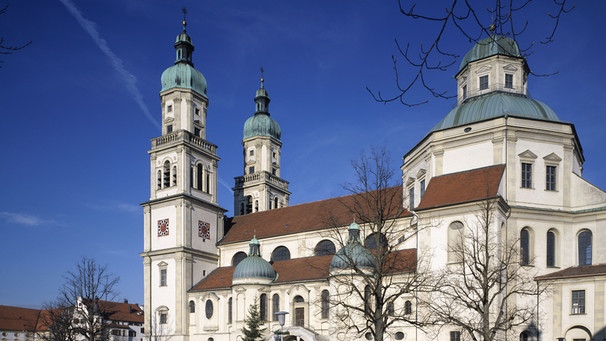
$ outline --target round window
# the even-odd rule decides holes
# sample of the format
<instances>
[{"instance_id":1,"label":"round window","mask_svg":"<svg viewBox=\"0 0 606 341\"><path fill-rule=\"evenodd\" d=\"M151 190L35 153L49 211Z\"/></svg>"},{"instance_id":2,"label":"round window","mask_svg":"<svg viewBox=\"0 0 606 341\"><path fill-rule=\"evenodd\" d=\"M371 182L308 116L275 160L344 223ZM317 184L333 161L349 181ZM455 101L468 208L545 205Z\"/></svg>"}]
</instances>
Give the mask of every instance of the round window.
<instances>
[{"instance_id":1,"label":"round window","mask_svg":"<svg viewBox=\"0 0 606 341\"><path fill-rule=\"evenodd\" d=\"M402 332L396 332L394 336L395 340L403 340L405 336L406 335Z\"/></svg>"}]
</instances>

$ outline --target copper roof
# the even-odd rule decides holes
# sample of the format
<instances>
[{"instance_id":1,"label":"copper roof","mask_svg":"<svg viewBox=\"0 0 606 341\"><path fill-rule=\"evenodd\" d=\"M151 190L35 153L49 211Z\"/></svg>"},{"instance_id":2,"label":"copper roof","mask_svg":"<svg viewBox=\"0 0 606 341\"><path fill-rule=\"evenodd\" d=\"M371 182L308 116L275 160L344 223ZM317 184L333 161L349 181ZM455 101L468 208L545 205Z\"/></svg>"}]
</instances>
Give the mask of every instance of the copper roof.
<instances>
[{"instance_id":1,"label":"copper roof","mask_svg":"<svg viewBox=\"0 0 606 341\"><path fill-rule=\"evenodd\" d=\"M420 204L414 210L421 210L450 205L476 201L495 197L499 195L498 190L505 169L505 165L500 165L490 166L461 172L448 174L431 178Z\"/></svg>"},{"instance_id":2,"label":"copper roof","mask_svg":"<svg viewBox=\"0 0 606 341\"><path fill-rule=\"evenodd\" d=\"M276 209L233 217L226 221L226 235L218 244L223 245L251 240L255 234L258 239L319 230L337 226L346 226L352 222L353 216L351 208L363 193L350 195ZM392 214L403 215L407 213L402 211L402 186L395 186L384 190L383 197L390 201Z\"/></svg>"},{"instance_id":3,"label":"copper roof","mask_svg":"<svg viewBox=\"0 0 606 341\"><path fill-rule=\"evenodd\" d=\"M606 264L596 264L598 265L581 266L571 267L555 272L549 274L536 277L535 278L536 281L562 279L583 277L598 276L602 276L606 275Z\"/></svg>"},{"instance_id":4,"label":"copper roof","mask_svg":"<svg viewBox=\"0 0 606 341\"><path fill-rule=\"evenodd\" d=\"M334 255L325 255L291 259L289 260L277 261L272 265L278 274L275 284L328 280L330 264ZM384 263L385 269L385 273L389 274L416 271L416 249L407 249L392 252L387 258ZM229 289L232 284L232 278L234 269L233 265L228 267L220 267L211 272L208 276L195 285L190 291L201 291L223 289Z\"/></svg>"}]
</instances>

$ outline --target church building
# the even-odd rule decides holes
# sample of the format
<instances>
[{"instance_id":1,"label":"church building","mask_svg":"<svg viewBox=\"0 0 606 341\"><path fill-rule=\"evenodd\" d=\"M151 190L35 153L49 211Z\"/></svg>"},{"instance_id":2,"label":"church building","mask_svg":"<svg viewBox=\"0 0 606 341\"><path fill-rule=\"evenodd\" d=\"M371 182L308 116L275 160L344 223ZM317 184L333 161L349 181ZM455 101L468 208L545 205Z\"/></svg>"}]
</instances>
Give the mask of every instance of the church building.
<instances>
[{"instance_id":1,"label":"church building","mask_svg":"<svg viewBox=\"0 0 606 341\"><path fill-rule=\"evenodd\" d=\"M353 210L364 193L289 206L289 182L281 178L281 129L269 112L270 97L262 79L254 98L255 114L243 123L243 171L234 184L234 217L227 217L217 201L217 146L206 140L208 99L206 79L193 65L194 44L184 28L174 42L176 61L161 76L162 135L151 140L150 161L150 199L144 203L144 239L145 333L153 340L190 341L241 341L250 306L256 304L265 328L265 340L273 340L276 332L285 340L373 340L371 329L382 334L384 340L421 340L458 341L468 339L469 331L454 322L429 324L438 309L429 309L427 303L448 302L438 293L415 290L423 273L446 273L469 260L457 252L479 226L478 217L486 218L486 238L497 242L494 252L501 255L515 250L515 271L528 277L535 297L507 296L507 290L498 292L506 307L488 314L508 314L511 307L532 306L525 319L496 332L501 340L606 340L606 245L602 241L606 240L606 193L582 178L584 158L580 140L572 123L562 121L548 105L528 96L529 67L514 39L494 35L476 43L463 58L456 76L458 104L404 155L400 186L381 189L381 197L398 203L386 211L390 235L375 233L364 209ZM381 332L367 326L363 315L376 295L368 290L367 279L381 274L401 291L385 302L384 309L391 322ZM489 206L488 216L482 216L481 208ZM379 250L389 250L383 260ZM358 315L347 310L358 306ZM207 127L211 129L232 129L228 127ZM283 326L278 317L285 316Z\"/></svg>"}]
</instances>

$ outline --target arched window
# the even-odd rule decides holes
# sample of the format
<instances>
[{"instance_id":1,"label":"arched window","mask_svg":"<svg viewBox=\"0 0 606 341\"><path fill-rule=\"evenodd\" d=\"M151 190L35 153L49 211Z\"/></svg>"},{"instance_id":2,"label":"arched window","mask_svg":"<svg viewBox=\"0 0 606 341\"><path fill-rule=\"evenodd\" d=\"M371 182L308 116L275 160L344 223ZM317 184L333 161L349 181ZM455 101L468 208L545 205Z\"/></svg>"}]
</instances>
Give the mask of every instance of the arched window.
<instances>
[{"instance_id":1,"label":"arched window","mask_svg":"<svg viewBox=\"0 0 606 341\"><path fill-rule=\"evenodd\" d=\"M284 246L277 246L273 251L271 255L271 261L276 262L274 261L288 260L292 257L291 256L288 248Z\"/></svg>"},{"instance_id":2,"label":"arched window","mask_svg":"<svg viewBox=\"0 0 606 341\"><path fill-rule=\"evenodd\" d=\"M530 233L528 229L527 228L523 228L520 232L520 264L523 265L529 265L530 259Z\"/></svg>"},{"instance_id":3,"label":"arched window","mask_svg":"<svg viewBox=\"0 0 606 341\"><path fill-rule=\"evenodd\" d=\"M192 299L190 302L189 300L189 312L191 313L195 313L195 303Z\"/></svg>"},{"instance_id":4,"label":"arched window","mask_svg":"<svg viewBox=\"0 0 606 341\"><path fill-rule=\"evenodd\" d=\"M393 302L390 302L387 307L387 314L390 316L394 316L395 314L395 307Z\"/></svg>"},{"instance_id":5,"label":"arched window","mask_svg":"<svg viewBox=\"0 0 606 341\"><path fill-rule=\"evenodd\" d=\"M448 262L462 262L464 254L463 245L464 226L462 222L458 221L453 221L449 226L447 233L448 233L448 237L447 254Z\"/></svg>"},{"instance_id":6,"label":"arched window","mask_svg":"<svg viewBox=\"0 0 606 341\"><path fill-rule=\"evenodd\" d=\"M170 186L170 163L168 160L164 162L163 171L163 188L171 187Z\"/></svg>"},{"instance_id":7,"label":"arched window","mask_svg":"<svg viewBox=\"0 0 606 341\"><path fill-rule=\"evenodd\" d=\"M160 170L158 170L157 175L157 189L161 189L162 187L162 171Z\"/></svg>"},{"instance_id":8,"label":"arched window","mask_svg":"<svg viewBox=\"0 0 606 341\"><path fill-rule=\"evenodd\" d=\"M272 297L272 320L277 322L278 318L275 314L280 311L280 305L279 296L278 294L274 294Z\"/></svg>"},{"instance_id":9,"label":"arched window","mask_svg":"<svg viewBox=\"0 0 606 341\"><path fill-rule=\"evenodd\" d=\"M214 311L214 308L213 303L210 299L206 301L205 306L205 315L207 319L211 319L213 315Z\"/></svg>"},{"instance_id":10,"label":"arched window","mask_svg":"<svg viewBox=\"0 0 606 341\"><path fill-rule=\"evenodd\" d=\"M316 256L329 255L334 255L336 251L335 244L331 241L326 239L321 241L315 246L314 251L314 255Z\"/></svg>"},{"instance_id":11,"label":"arched window","mask_svg":"<svg viewBox=\"0 0 606 341\"><path fill-rule=\"evenodd\" d=\"M407 300L408 301L405 301L404 309L404 313L405 315L409 315L412 314L412 305L411 301Z\"/></svg>"},{"instance_id":12,"label":"arched window","mask_svg":"<svg viewBox=\"0 0 606 341\"><path fill-rule=\"evenodd\" d=\"M265 294L261 294L260 297L259 307L260 319L263 321L267 321L267 295Z\"/></svg>"},{"instance_id":13,"label":"arched window","mask_svg":"<svg viewBox=\"0 0 606 341\"><path fill-rule=\"evenodd\" d=\"M520 340L521 341L529 341L529 336L528 332L525 331L521 333L519 338Z\"/></svg>"},{"instance_id":14,"label":"arched window","mask_svg":"<svg viewBox=\"0 0 606 341\"><path fill-rule=\"evenodd\" d=\"M305 302L302 296L298 295L296 296L295 296L293 301L294 311L294 325L297 326L305 326L305 313L306 307L304 303Z\"/></svg>"},{"instance_id":15,"label":"arched window","mask_svg":"<svg viewBox=\"0 0 606 341\"><path fill-rule=\"evenodd\" d=\"M197 164L196 167L196 179L195 188L199 190L202 190L203 176L203 165L201 164Z\"/></svg>"},{"instance_id":16,"label":"arched window","mask_svg":"<svg viewBox=\"0 0 606 341\"><path fill-rule=\"evenodd\" d=\"M327 290L323 290L321 294L321 318L326 320L329 316L329 303L330 305L329 298L329 291Z\"/></svg>"},{"instance_id":17,"label":"arched window","mask_svg":"<svg viewBox=\"0 0 606 341\"><path fill-rule=\"evenodd\" d=\"M592 265L592 232L588 230L584 230L578 234L578 255L579 265Z\"/></svg>"},{"instance_id":18,"label":"arched window","mask_svg":"<svg viewBox=\"0 0 606 341\"><path fill-rule=\"evenodd\" d=\"M556 264L556 235L554 231L550 229L547 233L546 244L546 266L550 267L554 267Z\"/></svg>"},{"instance_id":19,"label":"arched window","mask_svg":"<svg viewBox=\"0 0 606 341\"><path fill-rule=\"evenodd\" d=\"M376 233L377 232L370 234L365 240L365 246L369 249L377 249L377 246L380 245L382 249L386 248L387 246L387 239L384 234Z\"/></svg>"},{"instance_id":20,"label":"arched window","mask_svg":"<svg viewBox=\"0 0 606 341\"><path fill-rule=\"evenodd\" d=\"M243 260L247 257L247 254L245 252L239 251L241 252L237 252L232 258L232 266L236 266Z\"/></svg>"},{"instance_id":21,"label":"arched window","mask_svg":"<svg viewBox=\"0 0 606 341\"><path fill-rule=\"evenodd\" d=\"M232 322L233 306L233 302L232 297L229 297L228 302L228 323L231 324Z\"/></svg>"},{"instance_id":22,"label":"arched window","mask_svg":"<svg viewBox=\"0 0 606 341\"><path fill-rule=\"evenodd\" d=\"M274 200L274 208L277 209L278 207L279 200L278 202L278 197L275 197Z\"/></svg>"}]
</instances>

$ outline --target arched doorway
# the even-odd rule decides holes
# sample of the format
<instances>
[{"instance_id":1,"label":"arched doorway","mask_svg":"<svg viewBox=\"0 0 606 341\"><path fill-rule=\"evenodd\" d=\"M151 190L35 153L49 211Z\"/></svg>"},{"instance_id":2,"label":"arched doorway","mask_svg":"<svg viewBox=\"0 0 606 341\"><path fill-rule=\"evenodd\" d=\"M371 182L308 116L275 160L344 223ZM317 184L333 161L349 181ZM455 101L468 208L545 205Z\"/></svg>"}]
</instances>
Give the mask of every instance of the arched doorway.
<instances>
[{"instance_id":1,"label":"arched doorway","mask_svg":"<svg viewBox=\"0 0 606 341\"><path fill-rule=\"evenodd\" d=\"M293 304L294 313L293 316L294 319L293 324L295 326L299 326L304 327L305 325L305 310L306 312L305 302L302 296L298 295L294 297Z\"/></svg>"}]
</instances>

